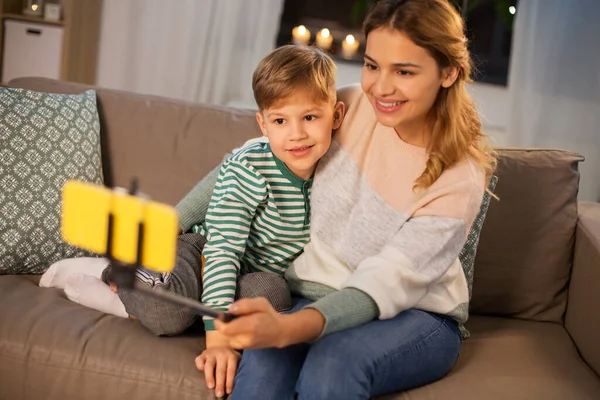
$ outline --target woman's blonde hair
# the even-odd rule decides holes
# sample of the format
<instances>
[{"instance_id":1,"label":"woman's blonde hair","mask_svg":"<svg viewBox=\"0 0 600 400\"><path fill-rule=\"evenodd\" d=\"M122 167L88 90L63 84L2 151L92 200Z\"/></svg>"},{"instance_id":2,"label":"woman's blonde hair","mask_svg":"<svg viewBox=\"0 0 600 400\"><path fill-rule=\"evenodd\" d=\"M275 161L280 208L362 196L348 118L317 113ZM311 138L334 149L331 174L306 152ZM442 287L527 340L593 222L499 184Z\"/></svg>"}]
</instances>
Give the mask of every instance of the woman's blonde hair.
<instances>
[{"instance_id":1,"label":"woman's blonde hair","mask_svg":"<svg viewBox=\"0 0 600 400\"><path fill-rule=\"evenodd\" d=\"M467 46L462 19L454 7L446 0L379 0L364 21L363 31L366 38L373 30L380 28L388 28L397 30L408 36L416 45L427 50L436 61L440 69L452 67L458 68L458 76L455 82L448 88L441 87L429 116L429 121L432 135L429 150L430 154L424 172L415 182L415 189L425 189L432 185L445 170L464 158L469 156L483 168L488 182L496 167L496 157L485 135L481 132L481 123L473 101L467 91L466 84L471 81L472 62Z\"/></svg>"}]
</instances>

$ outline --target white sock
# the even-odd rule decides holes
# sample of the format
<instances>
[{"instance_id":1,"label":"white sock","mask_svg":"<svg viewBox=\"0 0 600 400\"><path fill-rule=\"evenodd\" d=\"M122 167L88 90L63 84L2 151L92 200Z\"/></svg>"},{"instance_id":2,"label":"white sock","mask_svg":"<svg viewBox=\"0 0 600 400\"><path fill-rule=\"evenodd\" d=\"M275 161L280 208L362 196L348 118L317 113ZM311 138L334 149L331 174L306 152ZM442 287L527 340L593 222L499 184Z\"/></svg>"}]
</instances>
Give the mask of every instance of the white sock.
<instances>
[{"instance_id":1,"label":"white sock","mask_svg":"<svg viewBox=\"0 0 600 400\"><path fill-rule=\"evenodd\" d=\"M117 294L111 291L108 285L98 278L80 273L76 273L67 278L64 290L67 297L72 301L82 305L105 313L114 315L119 317L128 318L128 315L123 304Z\"/></svg>"},{"instance_id":2,"label":"white sock","mask_svg":"<svg viewBox=\"0 0 600 400\"><path fill-rule=\"evenodd\" d=\"M68 277L76 273L80 273L98 278L100 279L102 272L109 264L109 260L105 258L89 257L80 257L61 260L51 265L48 269L42 276L39 285L41 287L54 287L64 289Z\"/></svg>"}]
</instances>

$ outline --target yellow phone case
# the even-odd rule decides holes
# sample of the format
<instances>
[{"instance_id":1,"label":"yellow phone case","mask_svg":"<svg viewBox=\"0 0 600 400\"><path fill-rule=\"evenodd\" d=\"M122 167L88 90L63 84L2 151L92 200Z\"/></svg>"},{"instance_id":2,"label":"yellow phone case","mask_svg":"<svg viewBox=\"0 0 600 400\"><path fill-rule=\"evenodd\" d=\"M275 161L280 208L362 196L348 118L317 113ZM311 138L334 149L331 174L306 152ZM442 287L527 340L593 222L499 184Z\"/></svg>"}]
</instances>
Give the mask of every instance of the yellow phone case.
<instances>
[{"instance_id":1,"label":"yellow phone case","mask_svg":"<svg viewBox=\"0 0 600 400\"><path fill-rule=\"evenodd\" d=\"M137 255L139 224L143 221L144 209L143 201L139 198L125 193L114 192L112 198L111 211L113 215L113 237L111 253L113 258L127 264L134 264L137 259Z\"/></svg>"},{"instance_id":2,"label":"yellow phone case","mask_svg":"<svg viewBox=\"0 0 600 400\"><path fill-rule=\"evenodd\" d=\"M107 255L109 215L113 214L111 257L126 264L135 264L137 258L140 222L144 224L144 232L142 238L141 266L161 272L169 272L174 268L176 253L176 240L178 232L178 217L176 211L168 205L143 199L118 190L114 191L97 185L72 180L66 182L63 189L62 219L61 228L63 238L67 243L103 255Z\"/></svg>"},{"instance_id":3,"label":"yellow phone case","mask_svg":"<svg viewBox=\"0 0 600 400\"><path fill-rule=\"evenodd\" d=\"M108 217L111 207L111 200L112 194L110 190L99 186L72 180L66 182L63 188L61 227L62 236L64 241L78 247L100 254L105 254L107 250L108 224Z\"/></svg>"},{"instance_id":4,"label":"yellow phone case","mask_svg":"<svg viewBox=\"0 0 600 400\"><path fill-rule=\"evenodd\" d=\"M174 267L176 256L176 242L179 229L178 215L172 207L156 202L150 201L146 203L144 214L144 229L142 253L142 264L147 268L161 272L170 272Z\"/></svg>"}]
</instances>

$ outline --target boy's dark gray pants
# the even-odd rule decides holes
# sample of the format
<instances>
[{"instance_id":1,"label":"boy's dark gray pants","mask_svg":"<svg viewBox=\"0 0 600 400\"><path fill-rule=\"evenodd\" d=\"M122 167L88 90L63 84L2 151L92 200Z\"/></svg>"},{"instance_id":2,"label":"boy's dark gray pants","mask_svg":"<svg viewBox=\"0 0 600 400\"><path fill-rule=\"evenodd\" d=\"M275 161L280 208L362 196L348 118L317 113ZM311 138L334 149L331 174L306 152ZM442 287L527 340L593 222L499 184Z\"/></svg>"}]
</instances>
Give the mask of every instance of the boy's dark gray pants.
<instances>
[{"instance_id":1,"label":"boy's dark gray pants","mask_svg":"<svg viewBox=\"0 0 600 400\"><path fill-rule=\"evenodd\" d=\"M176 265L172 272L165 274L145 269L138 269L135 276L138 280L152 288L159 288L191 299L200 300L202 293L202 250L206 241L202 235L195 233L186 233L179 236L177 242L177 254ZM128 313L156 335L175 335L181 333L191 326L195 321L202 318L186 309L133 290L119 289L118 294ZM236 298L261 297L266 297L277 311L285 311L291 307L291 298L288 286L284 278L272 273L260 272L238 276ZM108 281L108 268L103 275L103 280Z\"/></svg>"}]
</instances>

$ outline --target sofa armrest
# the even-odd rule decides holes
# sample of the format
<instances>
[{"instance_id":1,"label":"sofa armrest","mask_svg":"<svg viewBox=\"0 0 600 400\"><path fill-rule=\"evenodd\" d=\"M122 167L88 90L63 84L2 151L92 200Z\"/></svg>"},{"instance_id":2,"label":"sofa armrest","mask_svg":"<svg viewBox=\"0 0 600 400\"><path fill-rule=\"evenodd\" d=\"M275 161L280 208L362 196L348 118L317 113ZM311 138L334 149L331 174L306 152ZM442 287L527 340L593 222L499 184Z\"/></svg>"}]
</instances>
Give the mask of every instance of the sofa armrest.
<instances>
[{"instance_id":1,"label":"sofa armrest","mask_svg":"<svg viewBox=\"0 0 600 400\"><path fill-rule=\"evenodd\" d=\"M579 206L579 218L576 235L574 258L565 322L565 326L573 339L582 357L595 372L600 376L600 311L598 307L600 303L600 203L587 203L581 202Z\"/></svg>"}]
</instances>

